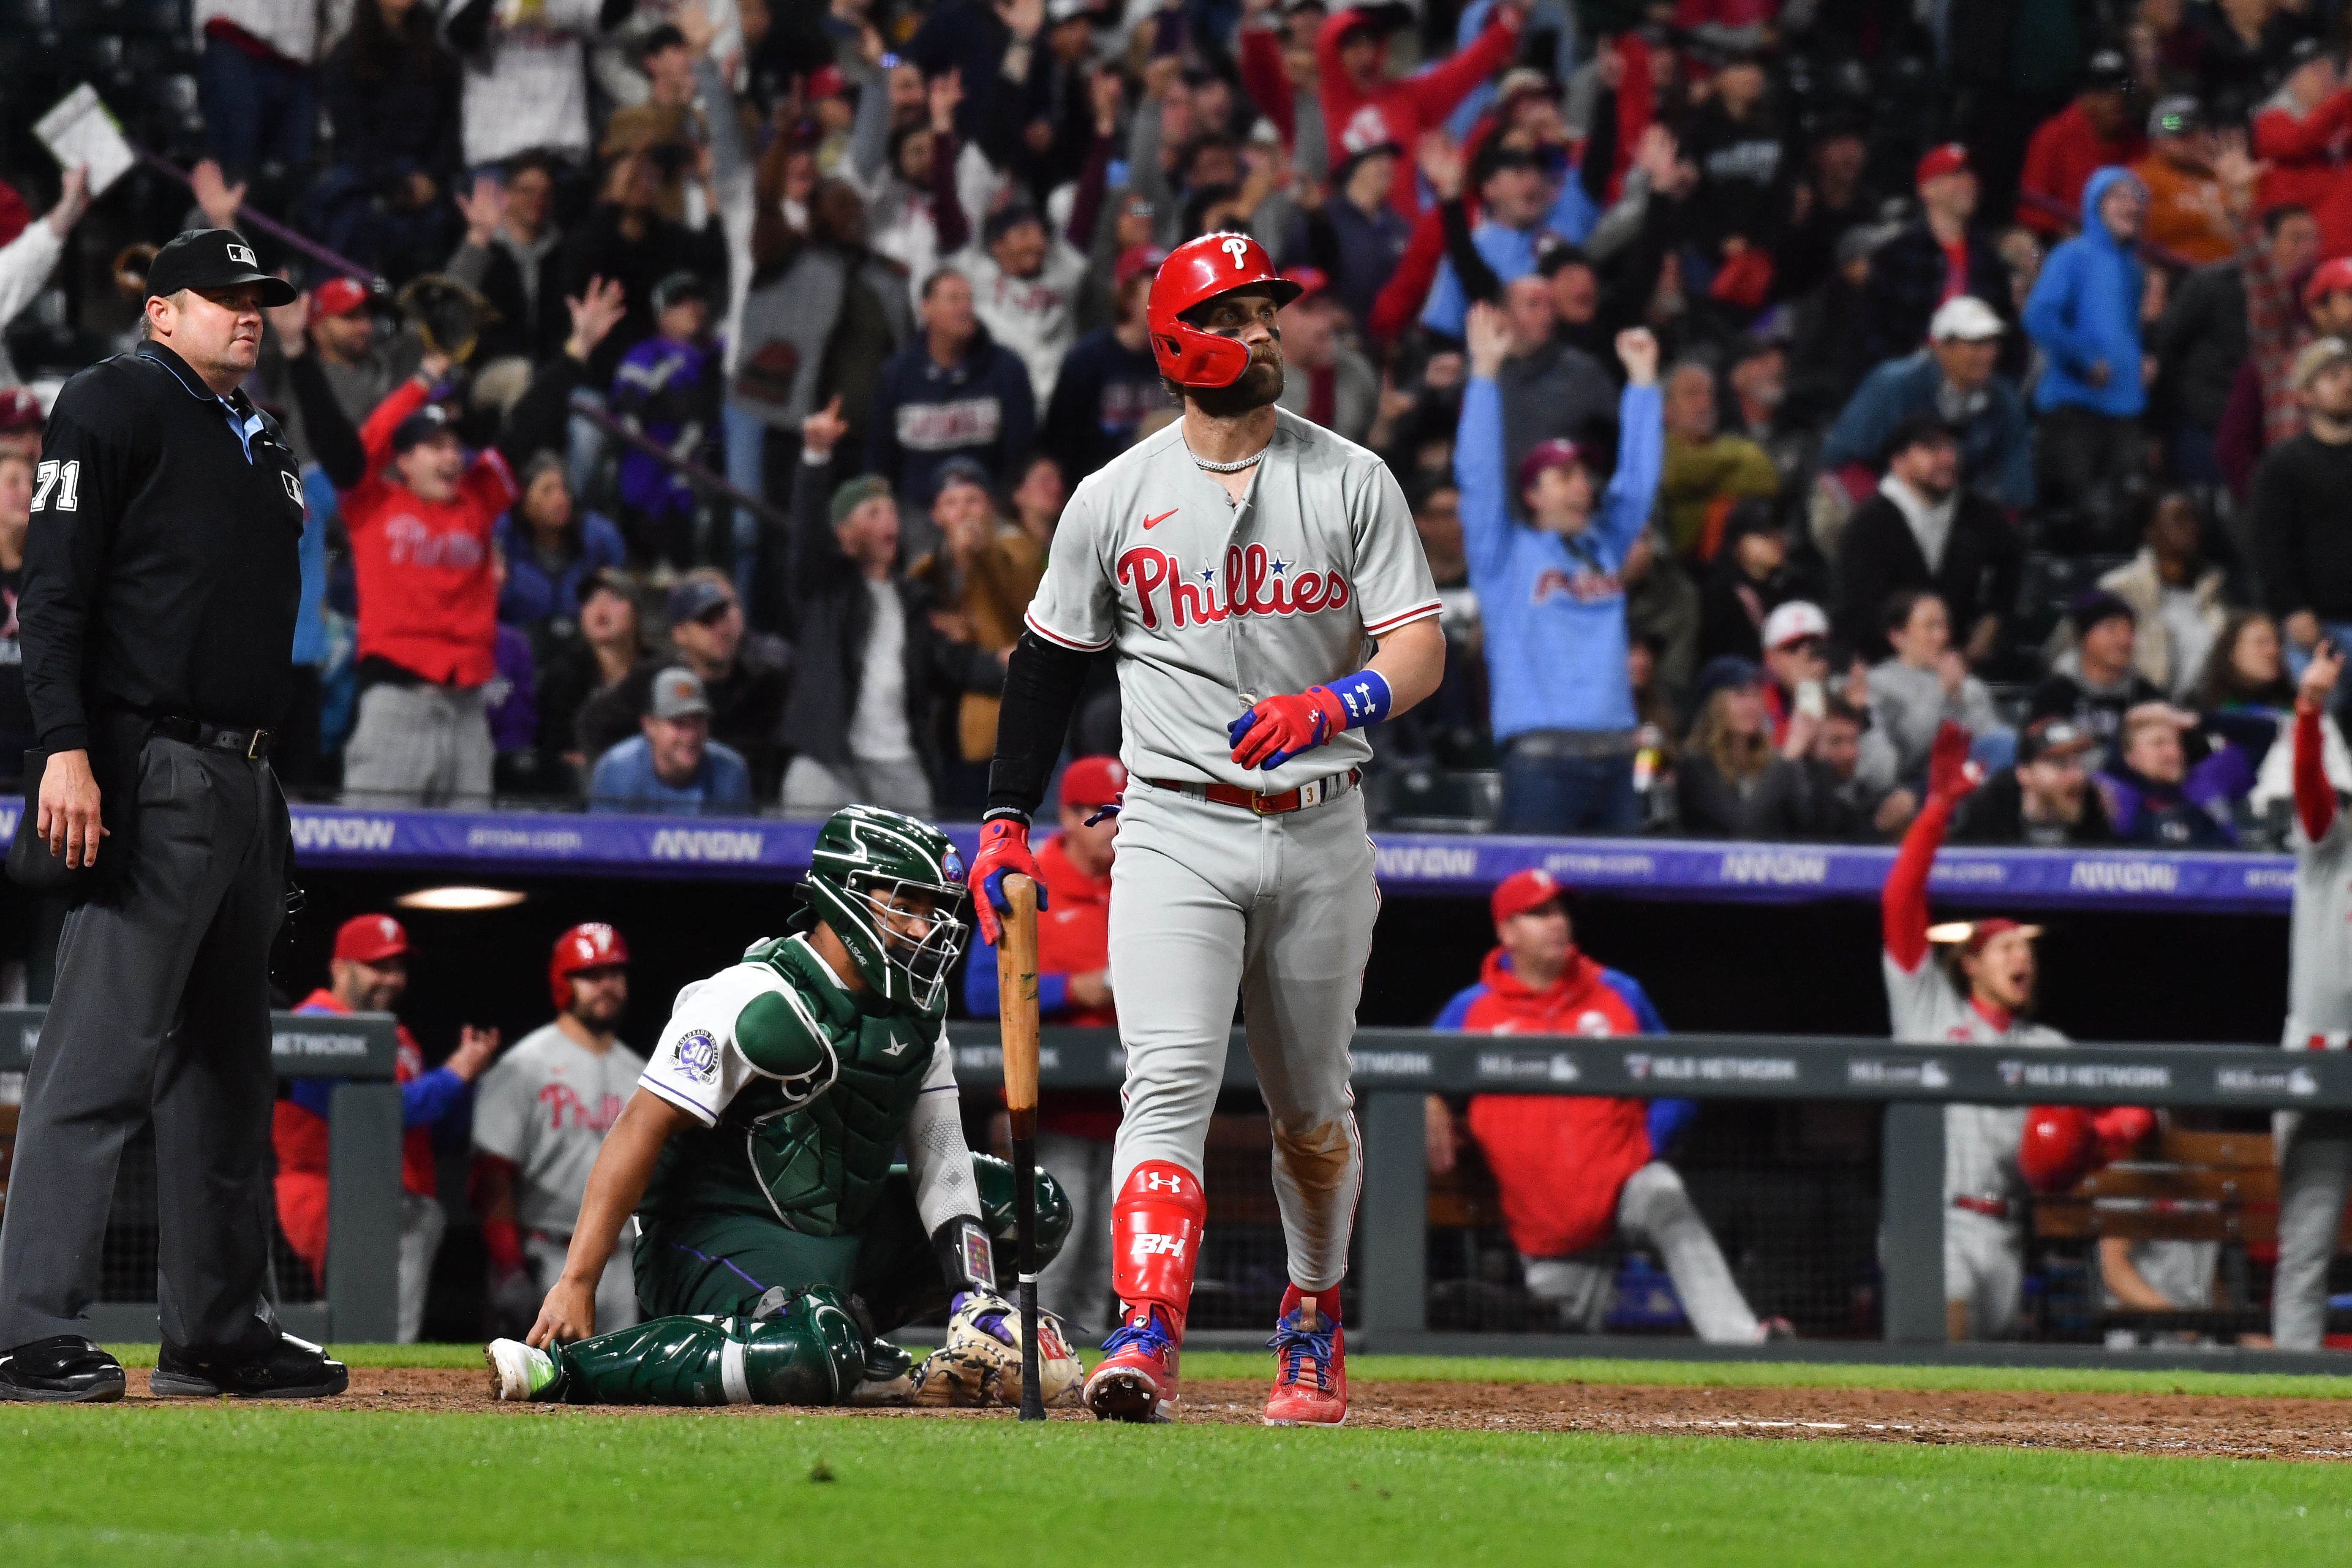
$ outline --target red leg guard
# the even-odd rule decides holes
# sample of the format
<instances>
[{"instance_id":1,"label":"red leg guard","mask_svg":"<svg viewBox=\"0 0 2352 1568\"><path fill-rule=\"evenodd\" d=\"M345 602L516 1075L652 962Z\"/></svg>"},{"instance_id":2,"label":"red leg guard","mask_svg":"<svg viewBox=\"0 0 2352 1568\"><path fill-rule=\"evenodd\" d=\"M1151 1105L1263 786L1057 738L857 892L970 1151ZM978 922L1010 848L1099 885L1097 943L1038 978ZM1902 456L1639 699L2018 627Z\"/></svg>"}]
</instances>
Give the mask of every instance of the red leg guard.
<instances>
[{"instance_id":1,"label":"red leg guard","mask_svg":"<svg viewBox=\"0 0 2352 1568\"><path fill-rule=\"evenodd\" d=\"M1114 1204L1114 1287L1128 1320L1153 1308L1159 1309L1171 1338L1181 1341L1205 1223L1205 1196L1198 1177L1175 1163L1152 1160L1133 1169Z\"/></svg>"}]
</instances>

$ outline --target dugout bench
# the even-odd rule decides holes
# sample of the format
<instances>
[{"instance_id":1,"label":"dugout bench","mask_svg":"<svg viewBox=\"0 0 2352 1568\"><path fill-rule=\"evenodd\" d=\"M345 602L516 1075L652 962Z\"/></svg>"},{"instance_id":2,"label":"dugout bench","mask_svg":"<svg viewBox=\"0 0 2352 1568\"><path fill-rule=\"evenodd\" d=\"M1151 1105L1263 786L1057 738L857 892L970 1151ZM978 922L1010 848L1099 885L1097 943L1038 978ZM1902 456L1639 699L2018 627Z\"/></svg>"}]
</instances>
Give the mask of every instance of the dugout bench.
<instances>
[{"instance_id":1,"label":"dugout bench","mask_svg":"<svg viewBox=\"0 0 2352 1568\"><path fill-rule=\"evenodd\" d=\"M1354 1086L1365 1158L1356 1261L1362 1309L1350 1338L1367 1350L1444 1353L1672 1354L1725 1358L2062 1363L2344 1371L2343 1359L2260 1352L2115 1352L2094 1346L1948 1346L1943 1280L1944 1103L2135 1105L2256 1110L2352 1109L2352 1052L2289 1053L2264 1045L2080 1044L2056 1049L2011 1050L1845 1037L1691 1035L1601 1037L1464 1035L1370 1027L1356 1034ZM1801 1351L1696 1345L1692 1341L1430 1331L1426 1265L1432 1223L1475 1219L1475 1196L1441 1190L1434 1207L1425 1162L1424 1097L1431 1093L1532 1093L1876 1102L1885 1109L1880 1180L1885 1348L1805 1341ZM2189 1220L2254 1236L2275 1228L2276 1183L2261 1135L2196 1134L2228 1143L2166 1145L2199 1158L2130 1162L2093 1177L2049 1223L2080 1225L2083 1235L2126 1235L2161 1224L2181 1236ZM1040 1032L1040 1079L1049 1107L1053 1089L1115 1088L1123 1079L1124 1056L1113 1030L1048 1027ZM992 1020L951 1024L959 1079L969 1089L1002 1082L996 1025ZM1255 1088L1249 1056L1237 1030L1225 1064L1226 1089ZM2165 1318L2167 1327L2200 1327L2184 1313Z\"/></svg>"},{"instance_id":2,"label":"dugout bench","mask_svg":"<svg viewBox=\"0 0 2352 1568\"><path fill-rule=\"evenodd\" d=\"M401 1092L394 1082L395 1021L386 1014L319 1015L273 1014L273 1059L280 1076L339 1078L331 1100L329 1248L321 1300L280 1306L280 1318L289 1331L320 1342L390 1342L396 1334L402 1127ZM25 1073L35 1053L46 1009L38 1006L0 1006L0 1079ZM153 1342L160 1335L154 1302L106 1301L94 1308L96 1337L105 1342ZM0 1120L12 1150L21 1076ZM5 1205L5 1180L0 1178L0 1207Z\"/></svg>"}]
</instances>

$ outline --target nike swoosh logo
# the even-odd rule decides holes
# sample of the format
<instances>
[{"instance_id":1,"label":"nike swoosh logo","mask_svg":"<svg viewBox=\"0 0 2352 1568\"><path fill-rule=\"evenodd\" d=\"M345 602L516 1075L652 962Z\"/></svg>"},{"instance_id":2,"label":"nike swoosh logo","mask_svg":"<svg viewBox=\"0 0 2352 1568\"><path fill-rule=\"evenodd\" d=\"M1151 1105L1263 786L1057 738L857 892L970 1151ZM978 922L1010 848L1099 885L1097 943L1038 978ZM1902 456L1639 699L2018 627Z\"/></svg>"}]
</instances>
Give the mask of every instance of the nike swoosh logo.
<instances>
[{"instance_id":1,"label":"nike swoosh logo","mask_svg":"<svg viewBox=\"0 0 2352 1568\"><path fill-rule=\"evenodd\" d=\"M1172 509L1157 516L1145 519L1142 524L1143 528L1148 531L1174 514L1181 509Z\"/></svg>"}]
</instances>

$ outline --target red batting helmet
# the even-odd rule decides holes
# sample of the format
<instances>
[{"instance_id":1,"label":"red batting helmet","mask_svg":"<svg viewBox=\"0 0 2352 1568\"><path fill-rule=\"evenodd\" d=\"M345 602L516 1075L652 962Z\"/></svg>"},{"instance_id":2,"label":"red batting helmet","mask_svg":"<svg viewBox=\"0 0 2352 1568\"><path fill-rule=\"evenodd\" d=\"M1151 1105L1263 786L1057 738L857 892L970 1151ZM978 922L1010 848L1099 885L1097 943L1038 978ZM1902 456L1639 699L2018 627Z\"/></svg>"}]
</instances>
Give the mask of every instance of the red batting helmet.
<instances>
[{"instance_id":1,"label":"red batting helmet","mask_svg":"<svg viewBox=\"0 0 2352 1568\"><path fill-rule=\"evenodd\" d=\"M1147 309L1148 326L1158 366L1164 376L1186 387L1215 388L1231 385L1246 373L1251 359L1249 347L1236 339L1202 331L1180 320L1181 312L1228 291L1252 285L1269 288L1277 307L1287 305L1304 290L1299 283L1278 276L1264 246L1245 234L1218 232L1200 237L1172 249L1155 275Z\"/></svg>"},{"instance_id":2,"label":"red batting helmet","mask_svg":"<svg viewBox=\"0 0 2352 1568\"><path fill-rule=\"evenodd\" d=\"M578 971L625 963L630 957L625 942L614 928L600 921L579 924L562 934L554 943L548 973L553 1005L560 1013L570 1004L569 978Z\"/></svg>"},{"instance_id":3,"label":"red batting helmet","mask_svg":"<svg viewBox=\"0 0 2352 1568\"><path fill-rule=\"evenodd\" d=\"M2050 1194L2069 1189L2103 1162L2092 1112L2078 1106L2039 1106L2029 1109L2018 1151L2019 1169L2030 1186L2036 1194Z\"/></svg>"}]
</instances>

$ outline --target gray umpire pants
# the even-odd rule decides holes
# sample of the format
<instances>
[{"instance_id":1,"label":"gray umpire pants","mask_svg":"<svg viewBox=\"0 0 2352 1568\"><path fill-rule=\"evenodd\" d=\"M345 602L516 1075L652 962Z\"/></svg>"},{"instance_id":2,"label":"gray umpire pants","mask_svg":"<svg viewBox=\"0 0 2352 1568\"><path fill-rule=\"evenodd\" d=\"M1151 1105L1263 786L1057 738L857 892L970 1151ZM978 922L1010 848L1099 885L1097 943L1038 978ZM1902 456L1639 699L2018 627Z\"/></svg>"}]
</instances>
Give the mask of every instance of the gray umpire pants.
<instances>
[{"instance_id":1,"label":"gray umpire pants","mask_svg":"<svg viewBox=\"0 0 2352 1568\"><path fill-rule=\"evenodd\" d=\"M130 1136L152 1120L156 1132L160 1234L158 1293L163 1338L182 1347L214 1348L245 1342L275 1317L266 1300L271 1205L268 1166L274 1093L267 966L283 911L289 837L285 803L266 763L156 738L146 743L137 767L135 844L118 833L100 852L122 857L112 880L67 914L58 949L55 993L27 1077L0 1247L0 1349L67 1333L88 1336L120 1154Z\"/></svg>"},{"instance_id":2,"label":"gray umpire pants","mask_svg":"<svg viewBox=\"0 0 2352 1568\"><path fill-rule=\"evenodd\" d=\"M2273 1290L2273 1340L2278 1350L2312 1352L2321 1348L2328 1310L2327 1273L2336 1251L2348 1194L2352 1194L2352 1114L2279 1111L2273 1114L2273 1137L2279 1173L2278 1255Z\"/></svg>"}]
</instances>

